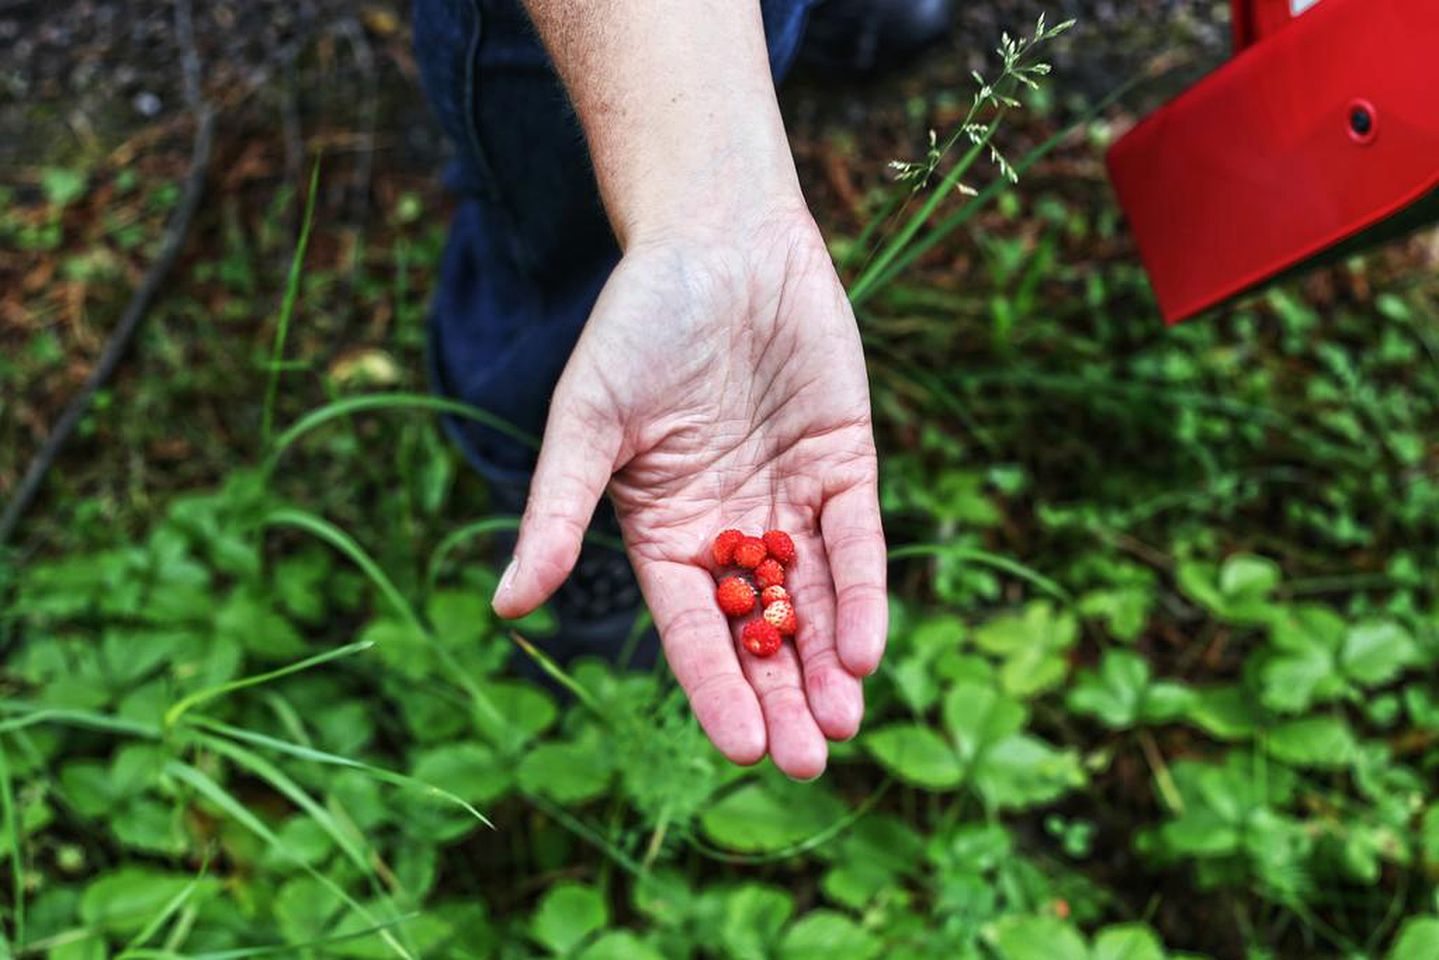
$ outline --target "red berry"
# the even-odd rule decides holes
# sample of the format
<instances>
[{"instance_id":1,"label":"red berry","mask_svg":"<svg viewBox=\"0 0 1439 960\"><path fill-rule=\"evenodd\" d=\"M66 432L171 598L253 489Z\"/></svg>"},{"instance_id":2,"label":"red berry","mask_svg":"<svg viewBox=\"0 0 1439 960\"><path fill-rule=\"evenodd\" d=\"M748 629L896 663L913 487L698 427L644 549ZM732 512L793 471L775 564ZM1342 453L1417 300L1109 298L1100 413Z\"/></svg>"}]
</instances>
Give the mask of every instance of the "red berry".
<instances>
[{"instance_id":1,"label":"red berry","mask_svg":"<svg viewBox=\"0 0 1439 960\"><path fill-rule=\"evenodd\" d=\"M713 544L713 557L716 564L721 567L731 565L734 561L734 549L745 537L741 531L733 529L727 529L718 534Z\"/></svg>"},{"instance_id":2,"label":"red berry","mask_svg":"<svg viewBox=\"0 0 1439 960\"><path fill-rule=\"evenodd\" d=\"M769 604L763 610L763 620L776 628L782 636L793 636L797 631L797 618L792 604L787 601L782 600Z\"/></svg>"},{"instance_id":3,"label":"red berry","mask_svg":"<svg viewBox=\"0 0 1439 960\"><path fill-rule=\"evenodd\" d=\"M766 559L766 548L764 542L758 537L745 537L734 547L732 562L737 565L749 569L753 569Z\"/></svg>"},{"instance_id":4,"label":"red berry","mask_svg":"<svg viewBox=\"0 0 1439 960\"><path fill-rule=\"evenodd\" d=\"M747 622L742 633L742 643L748 651L758 657L764 658L771 656L779 650L782 642L779 630L763 619L758 619Z\"/></svg>"},{"instance_id":5,"label":"red berry","mask_svg":"<svg viewBox=\"0 0 1439 960\"><path fill-rule=\"evenodd\" d=\"M756 591L748 581L740 577L733 576L725 578L718 583L716 594L717 602L721 610L730 617L744 616L753 610L756 600Z\"/></svg>"},{"instance_id":6,"label":"red berry","mask_svg":"<svg viewBox=\"0 0 1439 960\"><path fill-rule=\"evenodd\" d=\"M789 601L789 595L784 587L779 585L773 585L763 588L761 595L761 602L763 606L767 607L772 604L781 601Z\"/></svg>"},{"instance_id":7,"label":"red berry","mask_svg":"<svg viewBox=\"0 0 1439 960\"><path fill-rule=\"evenodd\" d=\"M796 551L792 538L785 532L778 530L771 530L763 533L763 542L769 555L782 564L789 564L795 559Z\"/></svg>"},{"instance_id":8,"label":"red berry","mask_svg":"<svg viewBox=\"0 0 1439 960\"><path fill-rule=\"evenodd\" d=\"M785 571L779 562L772 558L767 558L754 568L754 575L758 586L762 589L773 586L783 586L785 578Z\"/></svg>"}]
</instances>

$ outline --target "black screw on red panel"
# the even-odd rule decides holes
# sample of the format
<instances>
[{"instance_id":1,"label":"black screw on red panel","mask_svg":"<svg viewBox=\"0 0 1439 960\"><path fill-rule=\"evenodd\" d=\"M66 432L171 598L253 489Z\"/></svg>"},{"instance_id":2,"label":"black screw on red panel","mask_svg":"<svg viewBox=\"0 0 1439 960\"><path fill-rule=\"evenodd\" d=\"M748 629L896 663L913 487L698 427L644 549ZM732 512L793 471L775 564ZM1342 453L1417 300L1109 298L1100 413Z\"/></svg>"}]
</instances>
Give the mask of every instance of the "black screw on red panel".
<instances>
[{"instance_id":1,"label":"black screw on red panel","mask_svg":"<svg viewBox=\"0 0 1439 960\"><path fill-rule=\"evenodd\" d=\"M1373 115L1367 107L1362 105L1356 105L1351 109L1349 120L1351 129L1357 137L1366 137L1372 132L1374 124Z\"/></svg>"}]
</instances>

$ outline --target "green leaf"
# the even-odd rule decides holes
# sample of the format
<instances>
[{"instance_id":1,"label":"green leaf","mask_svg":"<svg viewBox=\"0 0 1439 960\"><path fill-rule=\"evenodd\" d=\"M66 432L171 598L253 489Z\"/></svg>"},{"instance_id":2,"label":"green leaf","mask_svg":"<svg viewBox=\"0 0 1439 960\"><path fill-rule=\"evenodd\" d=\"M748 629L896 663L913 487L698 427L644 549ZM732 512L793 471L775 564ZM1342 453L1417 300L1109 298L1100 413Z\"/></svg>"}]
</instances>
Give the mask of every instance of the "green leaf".
<instances>
[{"instance_id":1,"label":"green leaf","mask_svg":"<svg viewBox=\"0 0 1439 960\"><path fill-rule=\"evenodd\" d=\"M145 797L131 802L108 822L116 837L123 845L138 851L178 857L187 849L187 840L173 806Z\"/></svg>"},{"instance_id":2,"label":"green leaf","mask_svg":"<svg viewBox=\"0 0 1439 960\"><path fill-rule=\"evenodd\" d=\"M997 955L1003 960L1089 960L1089 952L1083 938L1072 924L1050 916L1028 916L1013 914L1001 918L988 933Z\"/></svg>"},{"instance_id":3,"label":"green leaf","mask_svg":"<svg viewBox=\"0 0 1439 960\"><path fill-rule=\"evenodd\" d=\"M1264 741L1267 751L1274 757L1297 766L1332 768L1344 767L1353 762L1357 752L1357 743L1347 722L1336 716L1316 716L1297 719L1278 725L1269 731Z\"/></svg>"},{"instance_id":4,"label":"green leaf","mask_svg":"<svg viewBox=\"0 0 1439 960\"><path fill-rule=\"evenodd\" d=\"M81 920L88 926L119 936L131 935L142 930L151 916L164 908L166 904L194 881L193 876L134 866L125 866L92 880L86 888L80 902L79 912ZM211 878L205 878L200 881L203 894L207 896L218 890L218 882Z\"/></svg>"},{"instance_id":5,"label":"green leaf","mask_svg":"<svg viewBox=\"0 0 1439 960\"><path fill-rule=\"evenodd\" d=\"M1258 727L1261 717L1254 699L1248 692L1238 685L1227 685L1204 688L1194 691L1194 697L1185 711L1185 718L1200 729L1219 740L1232 741L1241 740L1253 735Z\"/></svg>"},{"instance_id":6,"label":"green leaf","mask_svg":"<svg viewBox=\"0 0 1439 960\"><path fill-rule=\"evenodd\" d=\"M946 696L943 709L945 727L954 739L960 759L967 764L972 764L988 746L1006 739L1022 730L1027 720L1027 712L1022 704L1000 693L991 686L968 682L955 683Z\"/></svg>"},{"instance_id":7,"label":"green leaf","mask_svg":"<svg viewBox=\"0 0 1439 960\"><path fill-rule=\"evenodd\" d=\"M432 595L427 603L426 612L437 639L446 646L461 648L481 641L489 632L494 616L485 596L474 590L441 590Z\"/></svg>"},{"instance_id":8,"label":"green leaf","mask_svg":"<svg viewBox=\"0 0 1439 960\"><path fill-rule=\"evenodd\" d=\"M1377 686L1394 679L1410 664L1417 651L1412 638L1399 624L1388 621L1379 621L1355 625L1345 637L1339 658L1343 672L1361 686Z\"/></svg>"},{"instance_id":9,"label":"green leaf","mask_svg":"<svg viewBox=\"0 0 1439 960\"><path fill-rule=\"evenodd\" d=\"M781 960L870 960L880 954L883 944L845 915L829 910L817 909L811 911L787 929L779 945L778 955Z\"/></svg>"},{"instance_id":10,"label":"green leaf","mask_svg":"<svg viewBox=\"0 0 1439 960\"><path fill-rule=\"evenodd\" d=\"M498 797L508 789L510 778L502 761L489 748L477 743L458 742L444 745L425 751L418 756L411 771L411 776L415 779L443 789L471 803L480 804Z\"/></svg>"},{"instance_id":11,"label":"green leaf","mask_svg":"<svg viewBox=\"0 0 1439 960\"><path fill-rule=\"evenodd\" d=\"M107 960L111 955L104 937L100 935L89 935L80 939L63 942L49 949L46 954L46 960Z\"/></svg>"},{"instance_id":12,"label":"green leaf","mask_svg":"<svg viewBox=\"0 0 1439 960\"><path fill-rule=\"evenodd\" d=\"M1270 631L1271 650L1260 656L1257 666L1261 699L1266 706L1281 713L1299 713L1317 703L1330 701L1342 694L1345 685L1337 664L1338 652L1347 628L1345 621L1330 609L1314 605L1305 605L1287 609L1273 618Z\"/></svg>"},{"instance_id":13,"label":"green leaf","mask_svg":"<svg viewBox=\"0 0 1439 960\"><path fill-rule=\"evenodd\" d=\"M1439 803L1434 803L1429 806L1423 818L1420 830L1420 848L1423 861L1433 872L1439 872Z\"/></svg>"},{"instance_id":14,"label":"green leaf","mask_svg":"<svg viewBox=\"0 0 1439 960\"><path fill-rule=\"evenodd\" d=\"M327 607L326 583L332 574L333 564L330 553L315 546L309 546L296 554L279 559L275 564L272 577L273 588L276 596L286 613L303 623L315 625L323 621Z\"/></svg>"},{"instance_id":15,"label":"green leaf","mask_svg":"<svg viewBox=\"0 0 1439 960\"><path fill-rule=\"evenodd\" d=\"M90 818L98 817L111 810L117 799L114 793L107 767L97 761L84 760L66 764L60 771L59 781L63 796L82 816Z\"/></svg>"},{"instance_id":16,"label":"green leaf","mask_svg":"<svg viewBox=\"0 0 1439 960\"><path fill-rule=\"evenodd\" d=\"M829 828L845 814L844 805L825 789L815 785L806 785L794 791L794 796L781 796L763 784L751 782L739 787L704 812L700 820L703 831L718 844L733 850L752 853L770 853L790 848Z\"/></svg>"},{"instance_id":17,"label":"green leaf","mask_svg":"<svg viewBox=\"0 0 1439 960\"><path fill-rule=\"evenodd\" d=\"M971 777L974 788L991 807L1020 809L1051 802L1073 788L1083 785L1085 779L1077 752L1073 750L1060 750L1035 737L1022 734L1002 740L987 749L973 769Z\"/></svg>"},{"instance_id":18,"label":"green leaf","mask_svg":"<svg viewBox=\"0 0 1439 960\"><path fill-rule=\"evenodd\" d=\"M1160 681L1151 684L1145 693L1140 712L1142 720L1149 723L1167 723L1176 721L1186 717L1197 700L1197 693L1193 689L1178 683Z\"/></svg>"},{"instance_id":19,"label":"green leaf","mask_svg":"<svg viewBox=\"0 0 1439 960\"><path fill-rule=\"evenodd\" d=\"M1265 557L1238 554L1228 558L1220 568L1218 587L1227 598L1258 598L1273 592L1279 585L1282 579L1282 572L1277 563Z\"/></svg>"},{"instance_id":20,"label":"green leaf","mask_svg":"<svg viewBox=\"0 0 1439 960\"><path fill-rule=\"evenodd\" d=\"M529 749L519 764L517 773L518 781L526 790L544 794L560 803L568 805L579 804L603 795L614 772L614 756L599 743L597 736L591 735L579 741L566 743L541 743Z\"/></svg>"},{"instance_id":21,"label":"green leaf","mask_svg":"<svg viewBox=\"0 0 1439 960\"><path fill-rule=\"evenodd\" d=\"M953 789L963 781L963 769L953 747L929 727L916 723L896 723L865 735L864 745L887 770L905 782L931 790Z\"/></svg>"},{"instance_id":22,"label":"green leaf","mask_svg":"<svg viewBox=\"0 0 1439 960\"><path fill-rule=\"evenodd\" d=\"M52 167L44 170L41 175L41 188L47 200L52 206L63 208L74 202L85 194L87 178L83 171L64 168Z\"/></svg>"},{"instance_id":23,"label":"green leaf","mask_svg":"<svg viewBox=\"0 0 1439 960\"><path fill-rule=\"evenodd\" d=\"M1439 955L1439 917L1423 916L1409 918L1401 928L1389 952L1386 956L1386 960L1430 960Z\"/></svg>"},{"instance_id":24,"label":"green leaf","mask_svg":"<svg viewBox=\"0 0 1439 960\"><path fill-rule=\"evenodd\" d=\"M720 893L720 909L718 921L718 938L722 950L716 951L719 955L745 960L760 960L770 955L770 948L794 910L794 898L783 890L760 883L746 883Z\"/></svg>"},{"instance_id":25,"label":"green leaf","mask_svg":"<svg viewBox=\"0 0 1439 960\"><path fill-rule=\"evenodd\" d=\"M1268 598L1280 583L1282 576L1279 566L1268 558L1240 554L1229 557L1218 569L1212 564L1194 561L1183 562L1177 568L1176 579L1182 591L1221 620L1243 625L1264 623L1272 614L1275 605Z\"/></svg>"},{"instance_id":26,"label":"green leaf","mask_svg":"<svg viewBox=\"0 0 1439 960\"><path fill-rule=\"evenodd\" d=\"M1021 614L996 617L976 630L974 638L979 649L1001 658L1000 679L1005 692L1021 697L1029 697L1059 684L1067 673L1067 662L1063 654L1078 638L1078 621L1071 612L1057 612L1049 601L1037 601L1029 604Z\"/></svg>"},{"instance_id":27,"label":"green leaf","mask_svg":"<svg viewBox=\"0 0 1439 960\"><path fill-rule=\"evenodd\" d=\"M1134 653L1110 650L1105 653L1097 671L1081 670L1067 699L1068 706L1076 712L1093 716L1112 729L1122 729L1134 726L1139 719L1145 693L1150 677L1149 667L1141 657Z\"/></svg>"},{"instance_id":28,"label":"green leaf","mask_svg":"<svg viewBox=\"0 0 1439 960\"><path fill-rule=\"evenodd\" d=\"M1118 639L1125 642L1132 642L1139 636L1147 622L1155 597L1154 589L1146 584L1137 584L1092 591L1079 598L1078 609L1082 616L1106 620L1111 633Z\"/></svg>"},{"instance_id":29,"label":"green leaf","mask_svg":"<svg viewBox=\"0 0 1439 960\"><path fill-rule=\"evenodd\" d=\"M1111 926L1099 932L1095 938L1090 960L1165 960L1165 952L1161 942L1153 930L1140 922Z\"/></svg>"},{"instance_id":30,"label":"green leaf","mask_svg":"<svg viewBox=\"0 0 1439 960\"><path fill-rule=\"evenodd\" d=\"M608 908L601 894L592 887L576 883L560 883L551 888L541 901L530 923L530 934L534 940L554 953L561 955L568 953L609 922Z\"/></svg>"},{"instance_id":31,"label":"green leaf","mask_svg":"<svg viewBox=\"0 0 1439 960\"><path fill-rule=\"evenodd\" d=\"M289 944L302 943L322 937L343 907L343 902L322 884L310 876L300 876L285 882L276 892L274 915L280 933Z\"/></svg>"},{"instance_id":32,"label":"green leaf","mask_svg":"<svg viewBox=\"0 0 1439 960\"><path fill-rule=\"evenodd\" d=\"M397 616L379 616L369 622L360 633L356 642L373 643L376 657L399 678L410 681L421 681L433 674L436 666L433 650L421 631L413 624Z\"/></svg>"},{"instance_id":33,"label":"green leaf","mask_svg":"<svg viewBox=\"0 0 1439 960\"><path fill-rule=\"evenodd\" d=\"M499 713L508 721L512 728L517 729L527 738L536 736L548 729L556 720L558 712L554 699L542 690L532 684L522 682L492 681L481 685L481 689L488 696Z\"/></svg>"},{"instance_id":34,"label":"green leaf","mask_svg":"<svg viewBox=\"0 0 1439 960\"><path fill-rule=\"evenodd\" d=\"M270 606L267 598L257 591L241 586L233 591L215 615L215 630L221 641L233 641L261 659L271 661L289 660L304 656L309 650L301 636L285 617Z\"/></svg>"},{"instance_id":35,"label":"green leaf","mask_svg":"<svg viewBox=\"0 0 1439 960\"><path fill-rule=\"evenodd\" d=\"M665 960L661 953L629 931L617 930L604 933L580 953L579 960Z\"/></svg>"}]
</instances>

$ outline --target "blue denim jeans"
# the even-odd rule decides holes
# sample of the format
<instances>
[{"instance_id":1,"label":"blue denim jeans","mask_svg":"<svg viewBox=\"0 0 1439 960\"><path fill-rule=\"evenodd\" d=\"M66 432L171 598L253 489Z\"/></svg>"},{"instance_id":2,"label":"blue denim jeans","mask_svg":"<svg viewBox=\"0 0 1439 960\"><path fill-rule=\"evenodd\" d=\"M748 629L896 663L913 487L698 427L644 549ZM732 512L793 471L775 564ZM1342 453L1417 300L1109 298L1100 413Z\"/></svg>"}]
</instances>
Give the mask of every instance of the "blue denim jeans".
<instances>
[{"instance_id":1,"label":"blue denim jeans","mask_svg":"<svg viewBox=\"0 0 1439 960\"><path fill-rule=\"evenodd\" d=\"M542 433L550 396L595 300L620 255L604 213L581 131L554 69L519 0L415 0L414 43L425 91L457 154L446 180L460 196L434 295L429 334L432 385L440 394L490 411L537 437ZM533 467L534 451L508 436L456 418L446 426L475 467L494 483L524 488ZM761 0L773 73L778 82L795 59L811 0Z\"/></svg>"}]
</instances>

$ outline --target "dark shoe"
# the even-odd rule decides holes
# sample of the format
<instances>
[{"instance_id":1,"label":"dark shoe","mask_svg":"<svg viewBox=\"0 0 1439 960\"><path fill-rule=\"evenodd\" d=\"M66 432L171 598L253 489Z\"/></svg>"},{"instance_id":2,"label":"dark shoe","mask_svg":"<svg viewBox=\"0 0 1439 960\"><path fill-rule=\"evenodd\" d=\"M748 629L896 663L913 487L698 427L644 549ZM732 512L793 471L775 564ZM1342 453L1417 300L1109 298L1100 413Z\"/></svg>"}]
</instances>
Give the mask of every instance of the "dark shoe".
<instances>
[{"instance_id":1,"label":"dark shoe","mask_svg":"<svg viewBox=\"0 0 1439 960\"><path fill-rule=\"evenodd\" d=\"M881 73L903 65L914 56L943 38L949 31L953 18L953 0L820 0L811 12L800 56L801 61L825 70L863 75Z\"/></svg>"}]
</instances>

